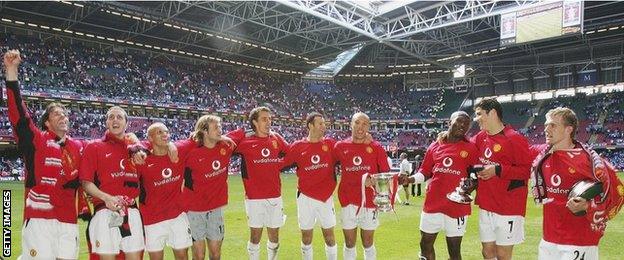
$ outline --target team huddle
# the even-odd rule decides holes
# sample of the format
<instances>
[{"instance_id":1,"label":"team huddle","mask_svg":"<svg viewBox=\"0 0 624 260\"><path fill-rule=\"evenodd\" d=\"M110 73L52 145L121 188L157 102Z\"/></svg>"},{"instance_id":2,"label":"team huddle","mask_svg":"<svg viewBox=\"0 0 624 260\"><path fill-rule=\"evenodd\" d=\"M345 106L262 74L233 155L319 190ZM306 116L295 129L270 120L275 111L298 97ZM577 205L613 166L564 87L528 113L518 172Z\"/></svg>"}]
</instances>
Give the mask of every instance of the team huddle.
<instances>
[{"instance_id":1,"label":"team huddle","mask_svg":"<svg viewBox=\"0 0 624 260\"><path fill-rule=\"evenodd\" d=\"M77 259L79 247L76 200L83 189L89 196L95 212L88 225L87 240L92 259L141 259L145 250L151 259L163 259L165 246L170 246L176 259L187 259L190 247L193 259L220 259L225 230L224 212L228 203L228 169L231 156L238 155L242 158L241 171L245 193L245 206L250 234L246 249L250 259L260 259L260 241L265 227L267 235L267 259L278 259L279 230L285 222L281 192L280 171L294 167L298 178L296 201L303 259L312 259L312 233L317 222L321 225L327 259L338 259L334 228L337 224L333 196L336 187L341 210L340 218L344 236L343 259L356 259L358 229L365 259L377 259L373 235L379 224L378 211L374 202L373 180L367 175L391 171L385 149L369 134L370 118L360 111L351 117L351 137L338 141L325 137L326 126L323 114L311 113L306 117L307 137L291 144L271 129L272 111L266 107L256 107L248 115L249 130L241 129L223 134L220 117L212 115L200 116L188 139L172 141L166 124L156 122L147 128L147 140L139 140L126 130L128 118L123 108L113 105L106 114L106 134L99 140L76 140L67 135L69 124L66 110L59 102L48 105L38 125L30 116L20 93L18 70L21 59L18 51L8 51L4 57L9 118L26 165L25 201L21 259ZM573 111L567 108L557 108L547 112L545 126L546 144L530 146L525 138L503 122L501 105L494 99L484 99L475 106L476 119L482 131L468 140L466 136L472 119L461 110L451 115L448 126L429 147L416 174L397 178L400 184L428 182L426 196L421 215L420 259L436 259L433 247L438 232L445 231L450 259L461 259L461 243L471 211L470 204L450 201L448 194L465 187L471 173L475 173L476 203L479 207L479 231L484 259L511 259L513 246L524 241L524 221L530 178L535 201L544 205L543 238L539 246L539 259L598 259L598 244L608 221L616 215L624 203L624 187L610 164L574 138L578 121ZM579 181L600 183L599 192L593 196L567 196ZM338 184L335 166L339 166L340 180Z\"/></svg>"}]
</instances>

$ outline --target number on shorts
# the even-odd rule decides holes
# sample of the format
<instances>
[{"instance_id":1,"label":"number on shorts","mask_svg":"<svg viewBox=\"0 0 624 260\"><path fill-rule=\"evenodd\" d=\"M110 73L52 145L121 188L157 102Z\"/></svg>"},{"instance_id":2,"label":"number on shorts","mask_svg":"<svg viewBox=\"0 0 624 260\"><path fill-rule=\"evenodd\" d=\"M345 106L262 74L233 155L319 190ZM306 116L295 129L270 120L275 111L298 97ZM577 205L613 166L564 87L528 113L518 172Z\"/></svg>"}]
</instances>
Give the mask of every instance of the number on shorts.
<instances>
[{"instance_id":1,"label":"number on shorts","mask_svg":"<svg viewBox=\"0 0 624 260\"><path fill-rule=\"evenodd\" d=\"M510 221L508 222L510 226L509 231L509 233L512 233L513 227L513 221Z\"/></svg>"},{"instance_id":2,"label":"number on shorts","mask_svg":"<svg viewBox=\"0 0 624 260\"><path fill-rule=\"evenodd\" d=\"M457 218L457 224L459 227L464 225L465 223L465 217L459 217L461 218Z\"/></svg>"},{"instance_id":3,"label":"number on shorts","mask_svg":"<svg viewBox=\"0 0 624 260\"><path fill-rule=\"evenodd\" d=\"M576 250L574 251L575 257L573 260L585 260L585 252L582 252L582 255L580 251Z\"/></svg>"},{"instance_id":4,"label":"number on shorts","mask_svg":"<svg viewBox=\"0 0 624 260\"><path fill-rule=\"evenodd\" d=\"M373 218L371 219L376 220L377 216L377 210L373 211Z\"/></svg>"}]
</instances>

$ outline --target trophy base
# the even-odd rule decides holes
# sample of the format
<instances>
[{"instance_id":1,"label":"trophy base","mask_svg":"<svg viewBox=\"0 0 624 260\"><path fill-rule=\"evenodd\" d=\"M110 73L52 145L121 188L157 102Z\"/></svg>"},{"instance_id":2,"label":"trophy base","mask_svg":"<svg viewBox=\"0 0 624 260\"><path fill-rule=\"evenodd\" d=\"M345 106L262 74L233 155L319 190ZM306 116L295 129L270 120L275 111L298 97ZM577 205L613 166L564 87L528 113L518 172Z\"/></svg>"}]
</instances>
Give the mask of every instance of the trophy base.
<instances>
[{"instance_id":1,"label":"trophy base","mask_svg":"<svg viewBox=\"0 0 624 260\"><path fill-rule=\"evenodd\" d=\"M392 211L392 206L388 204L389 205L385 205L377 206L376 209L381 212L388 212Z\"/></svg>"},{"instance_id":2,"label":"trophy base","mask_svg":"<svg viewBox=\"0 0 624 260\"><path fill-rule=\"evenodd\" d=\"M470 204L473 200L471 196L466 194L462 195L455 191L447 194L447 199L448 199L453 202L461 204Z\"/></svg>"}]
</instances>

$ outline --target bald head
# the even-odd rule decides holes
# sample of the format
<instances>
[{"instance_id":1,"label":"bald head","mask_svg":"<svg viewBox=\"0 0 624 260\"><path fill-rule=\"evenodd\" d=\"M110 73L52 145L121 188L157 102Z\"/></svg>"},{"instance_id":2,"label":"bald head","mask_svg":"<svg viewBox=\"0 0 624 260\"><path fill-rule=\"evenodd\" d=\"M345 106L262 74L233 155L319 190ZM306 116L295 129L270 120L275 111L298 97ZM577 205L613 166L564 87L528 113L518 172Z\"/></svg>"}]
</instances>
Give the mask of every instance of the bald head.
<instances>
[{"instance_id":1,"label":"bald head","mask_svg":"<svg viewBox=\"0 0 624 260\"><path fill-rule=\"evenodd\" d=\"M150 125L147 130L148 139L153 146L156 147L165 147L168 145L170 136L168 128L162 123L158 122L157 122Z\"/></svg>"},{"instance_id":2,"label":"bald head","mask_svg":"<svg viewBox=\"0 0 624 260\"><path fill-rule=\"evenodd\" d=\"M370 120L368 116L364 113L360 112L356 112L352 117L351 123L352 133L352 141L355 143L364 143L365 140L369 132L370 128Z\"/></svg>"}]
</instances>

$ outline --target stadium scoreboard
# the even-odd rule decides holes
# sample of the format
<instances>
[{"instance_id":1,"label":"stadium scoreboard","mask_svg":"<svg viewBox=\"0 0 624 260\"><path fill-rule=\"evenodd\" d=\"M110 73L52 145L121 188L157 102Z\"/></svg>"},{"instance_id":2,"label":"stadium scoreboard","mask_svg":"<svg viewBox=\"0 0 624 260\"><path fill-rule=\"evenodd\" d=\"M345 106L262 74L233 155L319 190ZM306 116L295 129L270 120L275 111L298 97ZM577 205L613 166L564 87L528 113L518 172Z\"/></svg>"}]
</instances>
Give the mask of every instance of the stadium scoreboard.
<instances>
[{"instance_id":1,"label":"stadium scoreboard","mask_svg":"<svg viewBox=\"0 0 624 260\"><path fill-rule=\"evenodd\" d=\"M582 32L583 22L583 14L584 2L579 0L569 1L546 2L546 4L532 7L514 12L502 14L500 18L500 45L503 46L530 42Z\"/></svg>"}]
</instances>

